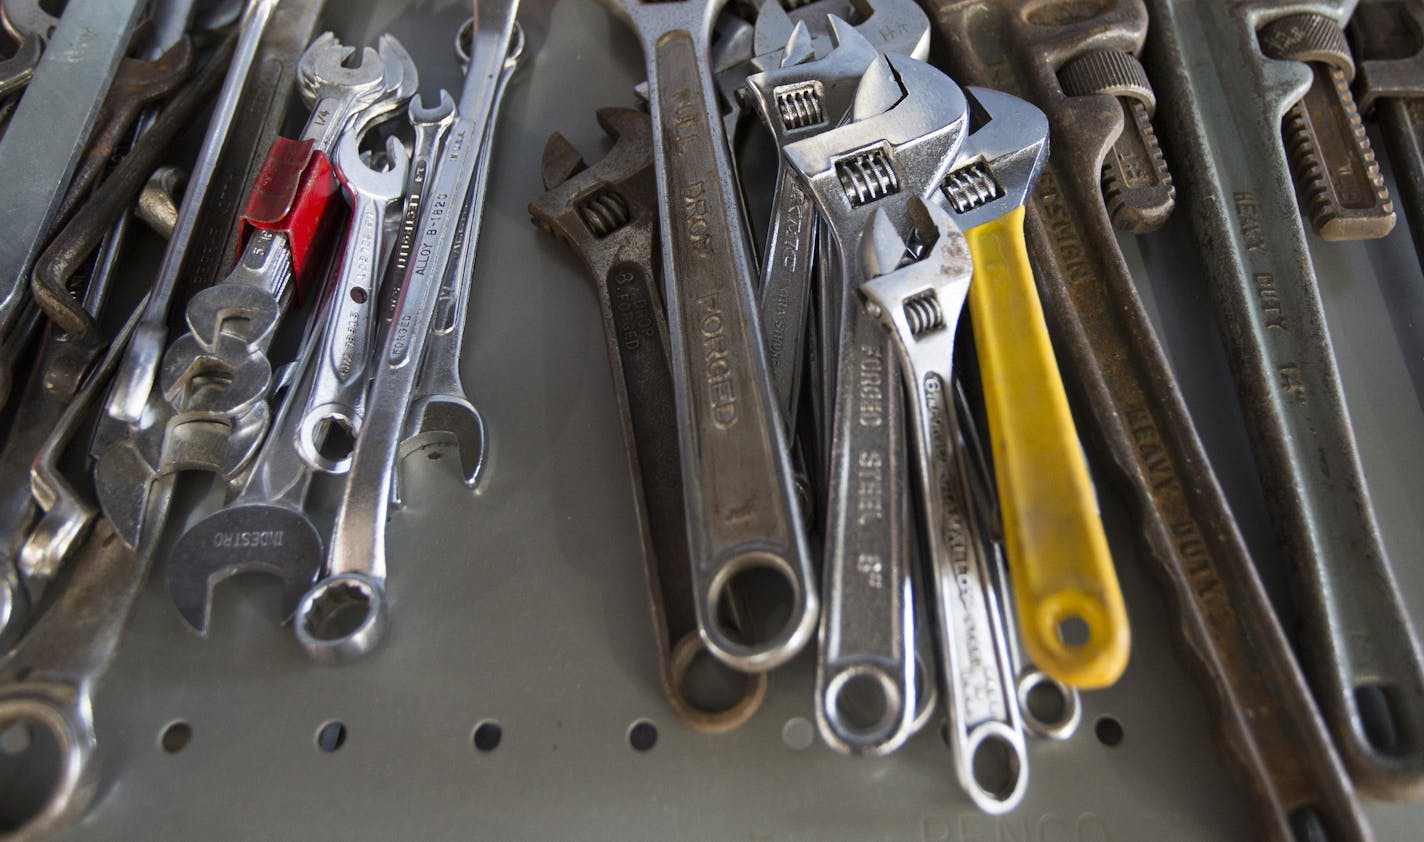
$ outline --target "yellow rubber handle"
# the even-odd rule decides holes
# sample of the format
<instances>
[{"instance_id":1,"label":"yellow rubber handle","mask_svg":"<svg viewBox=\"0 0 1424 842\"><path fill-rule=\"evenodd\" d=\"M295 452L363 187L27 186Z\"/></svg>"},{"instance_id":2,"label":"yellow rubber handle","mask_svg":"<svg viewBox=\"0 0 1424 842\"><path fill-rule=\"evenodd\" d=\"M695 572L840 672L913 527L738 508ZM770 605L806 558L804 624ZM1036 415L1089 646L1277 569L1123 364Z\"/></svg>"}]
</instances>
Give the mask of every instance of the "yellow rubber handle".
<instances>
[{"instance_id":1,"label":"yellow rubber handle","mask_svg":"<svg viewBox=\"0 0 1424 842\"><path fill-rule=\"evenodd\" d=\"M1007 215L966 232L975 265L969 303L983 384L1010 573L1025 651L1043 672L1068 685L1088 689L1112 685L1126 668L1130 646L1129 623L1090 479L1046 327L1024 241L1024 210L1021 206Z\"/></svg>"}]
</instances>

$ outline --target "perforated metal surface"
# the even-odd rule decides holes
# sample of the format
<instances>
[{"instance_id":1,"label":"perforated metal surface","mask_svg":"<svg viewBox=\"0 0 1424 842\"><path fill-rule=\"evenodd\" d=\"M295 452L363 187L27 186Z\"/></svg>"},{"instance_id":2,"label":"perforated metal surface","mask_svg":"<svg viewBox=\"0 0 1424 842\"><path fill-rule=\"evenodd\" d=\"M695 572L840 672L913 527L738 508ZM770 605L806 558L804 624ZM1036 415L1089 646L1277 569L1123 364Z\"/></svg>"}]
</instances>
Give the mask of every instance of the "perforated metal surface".
<instances>
[{"instance_id":1,"label":"perforated metal surface","mask_svg":"<svg viewBox=\"0 0 1424 842\"><path fill-rule=\"evenodd\" d=\"M763 711L737 733L710 738L680 727L661 701L627 480L595 299L571 254L529 224L524 205L540 191L538 161L546 136L559 129L590 156L605 148L591 110L631 102L642 64L633 38L592 0L526 1L520 17L530 39L525 67L505 103L466 342L466 381L489 424L493 450L479 491L462 490L452 463L413 459L408 506L391 523L393 630L387 645L366 661L340 669L313 666L278 621L278 592L270 579L236 580L220 588L207 641L185 630L156 576L132 621L122 654L95 702L106 786L74 838L653 838L1058 840L1252 838L1246 805L1215 752L1202 700L1172 652L1165 602L1135 556L1123 504L1104 489L1102 502L1133 624L1132 664L1117 687L1085 696L1084 726L1071 742L1032 744L1030 796L1017 812L999 820L978 815L957 792L937 722L890 759L844 759L819 744L793 749L811 717L810 657L774 674ZM1417 338L1424 286L1405 230L1371 246L1317 244L1316 257L1341 370L1389 550L1415 616L1424 616L1424 571L1415 560L1424 535L1417 508L1424 497L1424 363ZM1247 535L1263 564L1277 564L1202 280L1185 271L1195 250L1176 222L1165 232L1126 246ZM450 47L466 3L330 2L330 26L349 41L369 43L387 29L401 38L421 65L423 92L459 85ZM1370 805L1380 839L1414 839L1424 808ZM629 747L629 726L646 718L657 727L656 745L643 753ZM170 754L160 744L165 727L180 720L192 729L188 745ZM497 722L503 737L493 751L477 750L472 736L481 722ZM345 741L332 753L318 746L318 732L331 721L344 724ZM1101 716L1121 723L1122 741L1109 748L1093 732Z\"/></svg>"}]
</instances>

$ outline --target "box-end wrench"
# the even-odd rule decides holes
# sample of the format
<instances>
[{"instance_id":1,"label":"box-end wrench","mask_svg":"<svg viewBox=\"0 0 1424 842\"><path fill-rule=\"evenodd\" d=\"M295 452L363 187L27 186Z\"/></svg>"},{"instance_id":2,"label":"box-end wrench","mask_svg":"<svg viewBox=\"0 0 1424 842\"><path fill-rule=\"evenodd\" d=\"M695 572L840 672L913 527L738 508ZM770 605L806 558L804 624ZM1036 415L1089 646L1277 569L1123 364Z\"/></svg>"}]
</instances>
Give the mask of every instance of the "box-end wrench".
<instances>
[{"instance_id":1,"label":"box-end wrench","mask_svg":"<svg viewBox=\"0 0 1424 842\"><path fill-rule=\"evenodd\" d=\"M390 618L385 592L386 562L386 524L403 431L444 278L458 258L452 252L463 207L467 202L483 203L485 179L477 171L491 162L483 149L495 123L499 81L516 35L517 0L478 0L469 69L453 126L443 148L395 313L375 368L364 428L355 446L323 577L302 599L294 623L297 640L314 660L324 663L342 662L367 654L383 639Z\"/></svg>"},{"instance_id":2,"label":"box-end wrench","mask_svg":"<svg viewBox=\"0 0 1424 842\"><path fill-rule=\"evenodd\" d=\"M606 156L589 167L561 134L552 135L544 150L542 173L547 192L528 207L535 224L565 242L578 255L591 276L598 298L629 468L664 695L680 721L701 732L720 733L739 727L759 709L768 683L765 674L745 674L740 697L725 707L712 707L687 691L686 678L695 658L707 651L698 632L692 585L665 316L658 284L655 250L657 216L651 124L647 114L629 109L608 108L597 111L598 122L615 142Z\"/></svg>"},{"instance_id":3,"label":"box-end wrench","mask_svg":"<svg viewBox=\"0 0 1424 842\"><path fill-rule=\"evenodd\" d=\"M477 484L487 455L488 441L484 420L468 396L459 371L478 240L484 210L482 202L466 201L452 249L452 266L442 283L437 303L398 454L400 460L419 450L432 457L452 448L459 459L463 483L471 489ZM511 77L518 68L526 42L522 28L516 22L506 58L493 82L495 89L492 112L498 114ZM489 162L478 163L471 196L484 196L489 172ZM480 155L487 158L493 147L493 133L482 140ZM393 502L400 506L400 475L397 471Z\"/></svg>"},{"instance_id":4,"label":"box-end wrench","mask_svg":"<svg viewBox=\"0 0 1424 842\"><path fill-rule=\"evenodd\" d=\"M305 404L296 411L296 447L303 460L314 469L336 474L349 468L349 445L359 433L378 312L378 286L385 249L385 219L392 207L404 194L408 165L407 152L396 136L386 138L387 167L377 170L363 161L360 142L380 114L368 114L344 133L332 156L335 170L350 199L351 213L337 276L327 293L327 310L310 389L303 390Z\"/></svg>"},{"instance_id":5,"label":"box-end wrench","mask_svg":"<svg viewBox=\"0 0 1424 842\"><path fill-rule=\"evenodd\" d=\"M46 50L25 95L0 142L0 185L8 198L0 222L7 235L0 239L0 333L9 334L26 305L31 269L48 236L50 224L94 122L113 73L120 61L143 4L137 0L115 0L115 2L78 4L55 29L51 49ZM10 373L7 366L0 374L0 396L8 395Z\"/></svg>"},{"instance_id":6,"label":"box-end wrench","mask_svg":"<svg viewBox=\"0 0 1424 842\"><path fill-rule=\"evenodd\" d=\"M1154 15L1153 79L1165 93L1158 115L1171 130L1163 139L1185 187L1184 203L1202 248L1205 268L1237 386L1262 483L1277 535L1290 565L1293 592L1301 618L1297 640L1305 673L1346 764L1361 790L1384 799L1424 796L1424 662L1384 551L1347 411L1304 228L1299 218L1280 126L1320 74L1304 63L1271 59L1264 52L1268 33L1285 21L1277 4L1254 1L1225 3L1148 3ZM1314 3L1311 14L1344 16L1352 3ZM1221 68L1241 68L1244 78L1224 78ZM1188 59L1209 50L1216 62Z\"/></svg>"},{"instance_id":7,"label":"box-end wrench","mask_svg":"<svg viewBox=\"0 0 1424 842\"><path fill-rule=\"evenodd\" d=\"M1134 504L1142 549L1166 587L1184 653L1212 707L1222 749L1236 765L1255 800L1265 836L1292 839L1295 828L1329 827L1344 838L1366 836L1366 825L1226 503L1116 239L1103 194L1102 165L1127 125L1121 103L1110 95L1066 96L1056 70L1090 50L1111 49L1133 57L1147 38L1147 14L1140 0L1091 6L1034 6L988 0L940 0L929 8L941 39L938 57L957 77L1024 96L1048 114L1052 153L1028 206L1026 234L1054 344L1077 397L1091 410L1090 441L1105 458L1102 465Z\"/></svg>"},{"instance_id":8,"label":"box-end wrench","mask_svg":"<svg viewBox=\"0 0 1424 842\"><path fill-rule=\"evenodd\" d=\"M799 513L784 429L776 411L753 299L753 271L733 168L708 63L710 33L723 0L677 0L673 2L605 0L605 4L634 29L642 44L648 73L658 181L661 247L693 569L700 627L711 652L728 665L750 671L766 671L791 659L813 636L819 611L813 571ZM777 572L792 594L788 623L767 639L747 643L731 640L720 627L717 610L731 580L754 568Z\"/></svg>"},{"instance_id":9,"label":"box-end wrench","mask_svg":"<svg viewBox=\"0 0 1424 842\"><path fill-rule=\"evenodd\" d=\"M907 542L911 535L903 399L894 343L862 306L843 309L831 444L823 574L825 590L816 686L818 723L824 740L838 751L877 754L895 750L908 736L915 713L913 593ZM876 218L891 226L904 225L915 197L934 193L952 164L967 131L967 103L959 87L933 67L911 59L878 57L870 63L861 77L846 124L784 146L783 155L810 195L833 237L839 270L829 281L854 291L868 278L868 223ZM859 694L878 694L884 716L868 720L854 714L851 702ZM953 627L987 638L986 625L973 616ZM930 554L938 558L943 548L934 544Z\"/></svg>"}]
</instances>

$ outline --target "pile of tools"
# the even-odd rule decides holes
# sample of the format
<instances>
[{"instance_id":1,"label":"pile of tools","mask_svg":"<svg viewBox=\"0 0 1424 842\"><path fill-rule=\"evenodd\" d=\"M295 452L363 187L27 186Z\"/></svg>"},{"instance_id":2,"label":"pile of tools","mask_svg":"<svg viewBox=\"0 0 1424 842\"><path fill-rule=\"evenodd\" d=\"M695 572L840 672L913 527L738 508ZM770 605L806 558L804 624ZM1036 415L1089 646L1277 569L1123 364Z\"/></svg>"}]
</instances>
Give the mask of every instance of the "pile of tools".
<instances>
[{"instance_id":1,"label":"pile of tools","mask_svg":"<svg viewBox=\"0 0 1424 842\"><path fill-rule=\"evenodd\" d=\"M635 33L646 58L645 107L598 110L613 147L591 165L561 134L548 138L532 220L576 252L596 287L629 464L665 695L681 721L709 734L737 728L760 708L769 672L816 647L815 712L822 741L844 755L887 755L941 716L958 786L986 814L1013 811L1028 790L1030 738L1068 739L1080 723L1080 692L1112 685L1128 666L1131 633L1079 431L1101 471L1130 502L1143 556L1153 560L1220 731L1272 838L1365 838L1357 792L1399 800L1424 794L1424 667L1375 525L1324 322L1298 199L1324 240L1383 237L1396 221L1350 85L1384 124L1415 238L1424 255L1424 163L1417 110L1424 10L1391 0L1364 0L1346 37L1354 2L1243 0L810 0L603 0ZM17 825L25 835L56 831L82 814L97 784L92 700L156 555L180 616L204 634L215 585L240 572L277 576L297 643L318 664L369 655L388 631L386 521L401 501L400 462L411 453L455 454L465 486L476 486L489 443L460 377L462 344L500 102L525 49L516 0L480 0L454 46L465 80L460 97L418 98L418 66L393 36L359 49L316 31L322 0L122 0L74 4L56 19L39 0L0 0L0 20L15 46L0 64L0 175L12 189L0 249L0 388L7 416L0 490L0 732L16 722L51 733L65 765L46 801ZM1117 242L1164 225L1180 203L1198 242L1302 618L1293 652L1222 495ZM212 475L221 500L167 540L179 473ZM708 664L731 676L734 695L700 692ZM162 252L152 278L129 280L143 247ZM188 173L173 166L185 138L198 148Z\"/></svg>"},{"instance_id":2,"label":"pile of tools","mask_svg":"<svg viewBox=\"0 0 1424 842\"><path fill-rule=\"evenodd\" d=\"M79 4L55 22L33 2L4 3L6 27L27 38L11 63L39 57L26 46L48 41L29 86L0 142L0 161L37 195L14 216L27 226L24 241L6 240L6 362L14 371L38 340L29 377L17 383L3 462L28 478L6 486L3 630L8 652L0 666L0 722L48 730L65 764L48 799L19 825L28 833L56 829L81 814L97 782L90 694L112 660L145 575L161 543L179 472L208 471L224 486L224 504L186 530L168 549L166 584L183 618L204 633L214 584L239 572L261 571L281 578L296 640L317 663L341 662L371 652L387 629L385 530L389 508L400 503L397 463L415 451L456 451L468 486L478 481L485 447L483 422L460 384L459 361L496 116L524 46L513 3L492 4L459 33L455 56L467 73L459 102L444 92L432 107L417 97L418 67L393 36L358 51L329 33L312 38L321 2L258 0L213 5L158 2L141 26L138 2ZM141 297L106 306L136 196L138 214L168 238L158 273ZM82 82L93 107L72 100L62 115L89 118L88 146L54 152L51 84L76 92ZM213 114L180 198L173 168L153 169L205 104ZM89 430L92 489L61 469L81 430ZM110 66L70 59L68 42L103 31ZM340 488L334 517L307 505L308 490L320 474ZM296 139L279 136L294 94L309 107Z\"/></svg>"}]
</instances>

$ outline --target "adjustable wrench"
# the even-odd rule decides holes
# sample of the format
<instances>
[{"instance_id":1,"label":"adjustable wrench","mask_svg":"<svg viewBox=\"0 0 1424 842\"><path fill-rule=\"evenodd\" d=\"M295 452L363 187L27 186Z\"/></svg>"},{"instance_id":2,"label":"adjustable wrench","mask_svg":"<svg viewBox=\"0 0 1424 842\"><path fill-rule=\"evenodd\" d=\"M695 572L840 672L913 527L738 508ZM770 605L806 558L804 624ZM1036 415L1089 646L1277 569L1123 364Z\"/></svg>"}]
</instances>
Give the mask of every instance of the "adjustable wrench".
<instances>
[{"instance_id":1,"label":"adjustable wrench","mask_svg":"<svg viewBox=\"0 0 1424 842\"><path fill-rule=\"evenodd\" d=\"M543 153L543 177L547 192L528 207L535 224L569 244L589 271L599 299L606 345L633 485L633 495L665 698L680 720L700 732L719 733L739 727L760 708L768 679L760 673L746 675L741 698L724 709L708 709L687 695L684 681L695 657L706 650L698 632L689 560L666 325L654 258L656 207L651 124L646 114L629 109L609 108L597 111L598 122L615 141L611 151L590 167L560 134L551 135Z\"/></svg>"},{"instance_id":2,"label":"adjustable wrench","mask_svg":"<svg viewBox=\"0 0 1424 842\"><path fill-rule=\"evenodd\" d=\"M517 0L478 0L470 65L455 122L446 140L431 188L422 224L401 288L397 309L385 339L369 393L364 427L357 441L335 525L324 577L302 598L294 623L297 639L312 658L324 663L345 661L369 653L383 638L389 620L384 587L386 572L386 527L400 442L443 281L457 256L451 254L465 203L483 204L485 180L477 171L490 163L483 144L492 134L500 75L514 42Z\"/></svg>"},{"instance_id":3,"label":"adjustable wrench","mask_svg":"<svg viewBox=\"0 0 1424 842\"><path fill-rule=\"evenodd\" d=\"M823 738L838 751L875 754L893 751L908 737L915 712L913 593L906 542L910 533L905 462L903 399L892 341L862 307L845 307L840 328L839 375L836 382L823 569L825 593L817 677L817 718ZM860 79L847 123L785 146L782 154L814 200L834 239L840 273L829 281L852 291L865 281L871 262L861 256L869 246L865 230L872 219L903 224L915 197L936 191L965 137L968 105L959 87L937 70L911 58L873 59ZM846 715L847 703L859 689L880 694L884 716L871 723ZM952 626L988 638L987 623L972 613ZM942 548L932 545L930 553L938 563Z\"/></svg>"},{"instance_id":4,"label":"adjustable wrench","mask_svg":"<svg viewBox=\"0 0 1424 842\"><path fill-rule=\"evenodd\" d=\"M414 391L414 397L406 417L404 434L398 453L399 460L416 451L453 447L459 456L464 484L472 489L478 481L488 448L484 419L471 402L461 380L460 365L478 236L484 212L483 202L466 201L452 249L452 267L443 280ZM519 65L525 43L523 29L516 23L504 63L497 72L492 112L498 114L509 82ZM486 188L490 162L480 160L470 194L483 196ZM482 139L480 155L487 158L494 143L492 134ZM400 504L398 471L395 504Z\"/></svg>"},{"instance_id":5,"label":"adjustable wrench","mask_svg":"<svg viewBox=\"0 0 1424 842\"><path fill-rule=\"evenodd\" d=\"M339 271L327 295L328 303L311 387L303 392L308 402L296 412L296 447L303 460L314 469L334 473L344 472L349 465L350 452L341 452L339 441L344 436L353 442L360 430L371 349L375 336L378 284L385 248L384 239L385 217L404 192L408 166L407 153L397 137L387 137L386 150L390 166L377 171L361 159L360 140L380 114L367 114L339 140L332 159L338 177L348 194L352 209Z\"/></svg>"},{"instance_id":6,"label":"adjustable wrench","mask_svg":"<svg viewBox=\"0 0 1424 842\"><path fill-rule=\"evenodd\" d=\"M732 667L763 672L792 658L813 636L818 609L814 577L798 510L784 430L775 407L751 290L753 273L738 192L708 62L711 26L724 0L605 0L605 4L635 30L643 46L648 72L658 182L661 247L695 589L701 633L714 655ZM775 570L787 581L793 600L788 623L769 640L744 643L731 640L720 627L717 608L731 579L751 568Z\"/></svg>"},{"instance_id":7,"label":"adjustable wrench","mask_svg":"<svg viewBox=\"0 0 1424 842\"><path fill-rule=\"evenodd\" d=\"M1273 838L1293 838L1293 828L1325 825L1344 838L1366 836L1365 822L1252 564L1117 243L1104 198L1102 168L1127 124L1121 103L1110 95L1066 96L1056 70L1091 50L1112 50L1124 56L1136 55L1147 35L1147 16L1140 0L1122 0L1095 6L1033 6L987 0L940 0L928 8L940 36L940 59L959 79L1001 88L1026 98L1048 114L1053 152L1027 207L1026 235L1055 348L1078 397L1091 412L1093 423L1085 426L1110 473L1133 502L1142 548L1169 591L1184 650L1212 706L1223 746L1246 780L1259 808L1262 830Z\"/></svg>"},{"instance_id":8,"label":"adjustable wrench","mask_svg":"<svg viewBox=\"0 0 1424 842\"><path fill-rule=\"evenodd\" d=\"M1283 18L1277 3L1151 3L1157 24L1154 79L1166 92L1160 114L1172 130L1168 150L1179 162L1179 174L1190 193L1186 203L1203 255L1242 405L1254 409L1244 415L1278 537L1290 561L1295 598L1302 616L1298 641L1305 673L1347 766L1361 790L1381 798L1416 798L1424 793L1424 671L1418 640L1406 614L1385 553L1364 479L1324 318L1305 232L1296 212L1288 162L1278 134L1296 103L1321 76L1303 63L1266 58L1269 33L1305 14L1342 21L1354 4L1317 2L1295 15ZM1222 67L1246 68L1245 78L1220 89ZM1210 50L1216 62L1186 60Z\"/></svg>"},{"instance_id":9,"label":"adjustable wrench","mask_svg":"<svg viewBox=\"0 0 1424 842\"><path fill-rule=\"evenodd\" d=\"M883 51L912 55L919 46L922 59L928 54L928 21L921 9L912 3L877 0L870 17L855 28L832 24L828 33L835 48L822 58L773 68L746 78L743 94L779 147L839 124L850 107L857 82L878 52L867 33L875 34ZM798 400L815 233L814 210L811 199L787 170L784 159L779 158L772 203L772 216L763 251L759 289L762 334L766 342L768 365L784 422L794 423ZM763 5L763 17L769 9L779 9L777 2ZM898 40L889 37L892 33L909 34Z\"/></svg>"}]
</instances>

